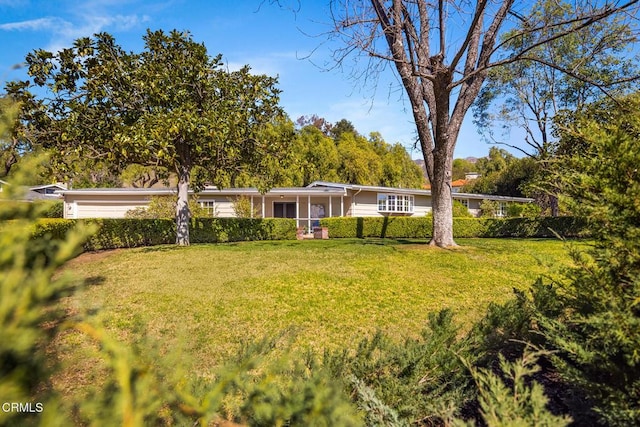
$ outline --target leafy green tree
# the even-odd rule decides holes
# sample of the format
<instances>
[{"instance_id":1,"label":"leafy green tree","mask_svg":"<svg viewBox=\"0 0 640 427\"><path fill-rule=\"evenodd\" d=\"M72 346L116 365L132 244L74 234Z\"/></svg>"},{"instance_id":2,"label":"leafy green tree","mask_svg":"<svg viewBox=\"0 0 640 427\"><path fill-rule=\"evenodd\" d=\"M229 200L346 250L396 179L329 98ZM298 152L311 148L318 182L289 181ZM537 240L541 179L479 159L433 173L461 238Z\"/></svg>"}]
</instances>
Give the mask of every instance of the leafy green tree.
<instances>
[{"instance_id":1,"label":"leafy green tree","mask_svg":"<svg viewBox=\"0 0 640 427\"><path fill-rule=\"evenodd\" d=\"M2 97L0 100L0 129L4 129L3 133L0 137L0 178L4 178L8 175L12 168L18 161L21 156L21 152L27 151L31 148L22 140L7 130L13 129L16 115L19 109L19 105L15 104L9 97Z\"/></svg>"},{"instance_id":2,"label":"leafy green tree","mask_svg":"<svg viewBox=\"0 0 640 427\"><path fill-rule=\"evenodd\" d=\"M431 187L433 206L433 233L431 244L443 247L454 246L453 231L451 181L454 149L466 114L479 94L489 72L492 68L530 59L534 50L565 37L571 37L582 29L617 15L635 25L634 13L638 2L587 1L575 3L568 16L553 15L543 26L537 22L535 4L519 2L513 0L466 2L418 0L376 0L355 3L345 0L332 3L333 30L330 34L343 42L334 52L334 58L341 67L353 59L361 68L353 73L362 75L369 81L377 81L374 74L391 69L395 71L409 102ZM509 50L502 34L522 41L517 50ZM568 73L576 72L563 67L563 63L551 62L551 66ZM517 27L519 21L529 22L533 25ZM358 61L359 57L365 61L364 68Z\"/></svg>"},{"instance_id":3,"label":"leafy green tree","mask_svg":"<svg viewBox=\"0 0 640 427\"><path fill-rule=\"evenodd\" d=\"M244 170L255 171L262 188L269 188L272 180L270 164L274 158L286 155L289 138L278 138L271 129L284 116L278 104L279 98L275 78L251 74L248 65L237 71L229 72L223 66L220 56L210 58L204 45L195 42L189 34L178 32L148 31L144 38L145 46L141 53L125 52L110 35L104 33L76 40L73 46L55 54L41 50L30 53L26 59L32 81L12 85L10 91L16 98L28 100L22 117L29 125L29 130L47 148L53 148L61 162L71 154L76 156L104 159L119 168L131 164L166 168L178 177L178 200L176 210L177 233L176 244L189 245L189 222L188 191L191 183L197 188L206 182L222 187L230 182L230 177ZM47 95L38 100L28 89L37 88L47 89Z\"/></svg>"},{"instance_id":4,"label":"leafy green tree","mask_svg":"<svg viewBox=\"0 0 640 427\"><path fill-rule=\"evenodd\" d=\"M350 132L342 132L337 141L337 147L340 159L339 177L342 182L365 185L376 185L382 173L382 161L366 138Z\"/></svg>"},{"instance_id":5,"label":"leafy green tree","mask_svg":"<svg viewBox=\"0 0 640 427\"><path fill-rule=\"evenodd\" d=\"M640 417L640 266L640 156L640 98L636 95L620 102L606 101L564 120L559 126L560 146L579 147L568 149L557 163L556 179L574 214L587 219L594 243L587 251L573 251L573 257L576 267L566 271L565 279L553 282L551 286L539 285L533 299L539 314L537 320L556 355L552 360L564 379L583 390L604 424L615 426L636 425Z\"/></svg>"},{"instance_id":6,"label":"leafy green tree","mask_svg":"<svg viewBox=\"0 0 640 427\"><path fill-rule=\"evenodd\" d=\"M471 193L522 197L529 196L530 186L533 177L535 177L539 170L539 165L534 159L527 157L521 158L517 158L503 149L492 147L488 157L479 159L476 164L477 170L481 175L479 178L469 182L463 187L463 191Z\"/></svg>"},{"instance_id":7,"label":"leafy green tree","mask_svg":"<svg viewBox=\"0 0 640 427\"><path fill-rule=\"evenodd\" d=\"M336 141L340 139L343 133L350 133L356 135L358 135L354 125L349 121L345 119L341 119L332 126L329 133Z\"/></svg>"},{"instance_id":8,"label":"leafy green tree","mask_svg":"<svg viewBox=\"0 0 640 427\"><path fill-rule=\"evenodd\" d=\"M154 186L160 182L168 184L169 176L168 170L164 168L144 166L137 164L131 164L122 171L120 175L120 179L125 185L137 188L148 188Z\"/></svg>"},{"instance_id":9,"label":"leafy green tree","mask_svg":"<svg viewBox=\"0 0 640 427\"><path fill-rule=\"evenodd\" d=\"M295 185L300 185L305 186L315 181L337 181L340 179L338 173L340 166L340 160L337 147L333 139L327 136L320 130L313 126L307 126L298 132L297 137L297 156L299 160L295 162L299 176Z\"/></svg>"},{"instance_id":10,"label":"leafy green tree","mask_svg":"<svg viewBox=\"0 0 640 427\"><path fill-rule=\"evenodd\" d=\"M169 219L175 217L175 197L167 196L152 196L149 203L148 207L144 208L137 208L127 211L125 215L128 218L151 219ZM205 217L209 216L204 208L200 206L196 197L191 197L189 200L189 209L191 217Z\"/></svg>"},{"instance_id":11,"label":"leafy green tree","mask_svg":"<svg viewBox=\"0 0 640 427\"><path fill-rule=\"evenodd\" d=\"M398 143L391 145L385 142L379 133L375 132L370 135L369 141L382 160L382 174L377 185L392 187L411 188L421 188L424 182L422 171L420 167L415 163L402 145Z\"/></svg>"},{"instance_id":12,"label":"leafy green tree","mask_svg":"<svg viewBox=\"0 0 640 427\"><path fill-rule=\"evenodd\" d=\"M478 168L475 163L465 159L458 158L453 160L452 169L452 180L464 179L467 173L474 172L478 172Z\"/></svg>"}]
</instances>

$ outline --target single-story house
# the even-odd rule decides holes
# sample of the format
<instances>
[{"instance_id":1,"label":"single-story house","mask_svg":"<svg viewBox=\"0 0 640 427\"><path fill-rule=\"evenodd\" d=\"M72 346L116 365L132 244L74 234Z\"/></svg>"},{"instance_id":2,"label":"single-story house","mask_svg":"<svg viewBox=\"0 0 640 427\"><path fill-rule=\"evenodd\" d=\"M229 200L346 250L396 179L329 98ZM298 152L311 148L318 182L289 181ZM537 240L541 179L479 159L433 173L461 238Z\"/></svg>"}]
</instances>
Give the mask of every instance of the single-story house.
<instances>
[{"instance_id":1,"label":"single-story house","mask_svg":"<svg viewBox=\"0 0 640 427\"><path fill-rule=\"evenodd\" d=\"M23 187L24 194L22 195L21 200L31 202L37 200L57 200L62 198L59 192L67 189L66 185L59 183L54 184L38 185L37 186ZM12 184L0 179L0 192L2 192L4 187Z\"/></svg>"},{"instance_id":2,"label":"single-story house","mask_svg":"<svg viewBox=\"0 0 640 427\"><path fill-rule=\"evenodd\" d=\"M250 200L252 211L257 211L262 218L295 218L300 226L310 229L323 217L364 217L398 215L403 216L424 216L431 211L431 194L430 190L396 188L347 184L317 181L305 187L274 188L262 195L256 188L239 188L219 189L215 187L207 187L197 194L199 203L211 216L226 217L234 217L233 202L240 197L245 197ZM85 189L56 191L64 198L64 218L123 218L129 210L147 207L152 196L176 196L176 190L169 188L116 188L112 189ZM478 194L454 193L453 198L464 204L473 215L480 214L480 203L484 200L493 200L499 202L500 209L499 214L504 215L508 203L530 203L534 199Z\"/></svg>"}]
</instances>

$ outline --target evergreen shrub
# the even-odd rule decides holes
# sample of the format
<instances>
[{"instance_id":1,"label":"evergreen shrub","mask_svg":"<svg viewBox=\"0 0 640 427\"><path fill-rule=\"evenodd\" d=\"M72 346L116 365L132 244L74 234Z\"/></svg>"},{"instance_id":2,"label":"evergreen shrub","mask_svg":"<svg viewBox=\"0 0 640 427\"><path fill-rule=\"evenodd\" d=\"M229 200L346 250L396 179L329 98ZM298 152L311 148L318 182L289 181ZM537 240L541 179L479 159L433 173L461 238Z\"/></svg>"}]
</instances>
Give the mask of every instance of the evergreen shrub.
<instances>
[{"instance_id":1,"label":"evergreen shrub","mask_svg":"<svg viewBox=\"0 0 640 427\"><path fill-rule=\"evenodd\" d=\"M34 227L33 236L38 237L62 238L80 222L94 224L98 230L84 245L85 250L98 250L170 244L175 243L175 221L170 219L93 219L81 220L59 219L39 219ZM238 241L261 240L280 240L295 239L296 225L294 220L278 218L267 219L231 218L195 218L191 220L190 234L192 243L216 243Z\"/></svg>"},{"instance_id":2,"label":"evergreen shrub","mask_svg":"<svg viewBox=\"0 0 640 427\"><path fill-rule=\"evenodd\" d=\"M589 237L585 221L574 217L538 217L536 218L453 218L454 237L462 238L487 237L485 238L516 237L522 238L529 237L553 237L557 235L564 237ZM432 235L432 217L395 217L352 217L326 218L321 220L321 226L329 228L329 236L336 238L363 238L367 237L390 238L424 238Z\"/></svg>"}]
</instances>

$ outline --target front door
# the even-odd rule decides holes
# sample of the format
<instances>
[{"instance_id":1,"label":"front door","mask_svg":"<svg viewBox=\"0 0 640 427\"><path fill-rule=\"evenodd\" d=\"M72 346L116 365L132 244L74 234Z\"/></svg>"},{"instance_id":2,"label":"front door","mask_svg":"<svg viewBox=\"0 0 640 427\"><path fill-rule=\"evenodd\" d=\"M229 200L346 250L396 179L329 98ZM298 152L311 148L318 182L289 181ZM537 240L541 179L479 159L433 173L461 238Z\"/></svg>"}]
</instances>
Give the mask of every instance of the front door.
<instances>
[{"instance_id":1,"label":"front door","mask_svg":"<svg viewBox=\"0 0 640 427\"><path fill-rule=\"evenodd\" d=\"M279 218L296 218L296 203L278 202L274 202L274 217Z\"/></svg>"}]
</instances>

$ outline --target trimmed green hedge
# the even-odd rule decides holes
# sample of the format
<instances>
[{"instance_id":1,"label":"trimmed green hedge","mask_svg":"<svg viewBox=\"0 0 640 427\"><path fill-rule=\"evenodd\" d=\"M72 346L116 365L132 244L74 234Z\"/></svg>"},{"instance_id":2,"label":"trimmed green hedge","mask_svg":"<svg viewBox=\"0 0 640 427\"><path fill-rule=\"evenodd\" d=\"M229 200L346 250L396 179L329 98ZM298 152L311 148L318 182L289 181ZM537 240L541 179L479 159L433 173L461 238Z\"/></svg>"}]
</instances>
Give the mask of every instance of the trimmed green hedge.
<instances>
[{"instance_id":1,"label":"trimmed green hedge","mask_svg":"<svg viewBox=\"0 0 640 427\"><path fill-rule=\"evenodd\" d=\"M85 251L146 246L175 243L176 233L175 221L170 219L96 219L78 220L56 219L41 219L35 225L34 236L49 234L55 238L61 238L79 221L97 225L98 230L84 245ZM283 240L296 238L296 220L276 218L262 219L238 218L197 218L191 220L190 229L190 243L212 243L257 240Z\"/></svg>"},{"instance_id":2,"label":"trimmed green hedge","mask_svg":"<svg viewBox=\"0 0 640 427\"><path fill-rule=\"evenodd\" d=\"M564 237L588 237L588 230L584 221L574 217L538 217L536 218L454 218L454 237L460 238L479 237L553 237L556 233ZM353 217L325 218L320 221L321 226L328 227L330 237L337 238L362 237L403 238L424 238L432 236L432 219L428 217L392 217Z\"/></svg>"}]
</instances>

